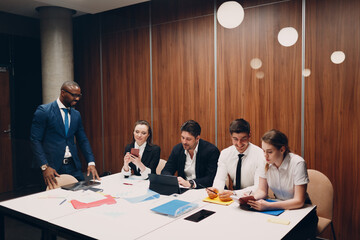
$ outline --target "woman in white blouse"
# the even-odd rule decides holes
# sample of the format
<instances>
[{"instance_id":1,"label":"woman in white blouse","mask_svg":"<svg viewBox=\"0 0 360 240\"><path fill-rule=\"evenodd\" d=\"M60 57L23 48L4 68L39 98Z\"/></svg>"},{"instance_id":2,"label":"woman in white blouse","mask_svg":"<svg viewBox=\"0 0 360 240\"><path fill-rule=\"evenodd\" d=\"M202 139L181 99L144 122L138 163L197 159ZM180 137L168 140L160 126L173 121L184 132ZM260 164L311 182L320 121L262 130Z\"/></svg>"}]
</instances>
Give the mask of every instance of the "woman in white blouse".
<instances>
[{"instance_id":1,"label":"woman in white blouse","mask_svg":"<svg viewBox=\"0 0 360 240\"><path fill-rule=\"evenodd\" d=\"M152 136L152 132L150 124L144 120L140 120L135 123L133 135L133 142L125 147L124 164L121 172L123 173L125 177L130 176L132 171L136 175L140 176L144 179L148 179L148 174L152 173L156 173L156 169L159 162L160 156L160 147L151 143ZM130 153L132 148L139 149L139 156Z\"/></svg>"},{"instance_id":2,"label":"woman in white blouse","mask_svg":"<svg viewBox=\"0 0 360 240\"><path fill-rule=\"evenodd\" d=\"M306 191L309 180L307 172L306 164L303 158L290 152L286 135L279 131L274 129L272 129L264 134L262 138L262 147L266 161L266 165L260 174L259 182L259 186L254 195L255 201L249 201L249 205L253 208L260 211L274 209L292 209L301 208L305 202L310 202ZM282 200L283 201L269 202L262 200L268 196L268 186L273 191L277 199Z\"/></svg>"},{"instance_id":3,"label":"woman in white blouse","mask_svg":"<svg viewBox=\"0 0 360 240\"><path fill-rule=\"evenodd\" d=\"M248 203L253 209L261 211L275 209L294 209L301 208L306 203L311 203L306 191L309 180L307 172L306 164L303 158L295 154L291 153L288 144L288 140L285 134L277 130L273 129L264 134L262 138L262 147L266 161L266 166L260 174L258 188L254 195L255 201L249 201ZM315 239L318 221L316 210L312 210L306 217L306 219L300 223L287 235L287 239ZM268 196L268 187L272 190L279 201L269 202L262 200Z\"/></svg>"}]
</instances>

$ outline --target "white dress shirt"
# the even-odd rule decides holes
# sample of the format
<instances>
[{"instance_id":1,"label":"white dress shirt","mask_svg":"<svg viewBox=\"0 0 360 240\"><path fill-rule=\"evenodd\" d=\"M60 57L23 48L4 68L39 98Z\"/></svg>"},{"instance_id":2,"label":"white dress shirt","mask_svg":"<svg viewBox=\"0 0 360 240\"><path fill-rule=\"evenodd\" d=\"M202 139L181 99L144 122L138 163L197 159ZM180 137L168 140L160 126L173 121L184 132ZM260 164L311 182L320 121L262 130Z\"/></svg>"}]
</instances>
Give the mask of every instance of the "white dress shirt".
<instances>
[{"instance_id":1,"label":"white dress shirt","mask_svg":"<svg viewBox=\"0 0 360 240\"><path fill-rule=\"evenodd\" d=\"M57 103L60 110L61 115L64 123L65 124L65 113L62 109L64 109L65 108L69 110L69 108L66 108L61 101L60 101L58 97L57 99ZM64 158L68 158L72 156L71 154L68 146L66 146ZM69 124L68 128L70 129L70 124L71 118L70 111L68 111L68 116ZM64 128L65 126L64 124Z\"/></svg>"},{"instance_id":2,"label":"white dress shirt","mask_svg":"<svg viewBox=\"0 0 360 240\"><path fill-rule=\"evenodd\" d=\"M134 146L135 149L139 149L139 153L140 159L141 159L147 144L147 142L146 142L140 146L135 141ZM146 179L147 179L149 174L151 173L151 169L145 166L145 169L142 173L140 169L137 170L140 172L141 176L141 178ZM131 174L131 168L129 165L129 171L126 172L123 167L121 173L125 176L130 176Z\"/></svg>"},{"instance_id":3,"label":"white dress shirt","mask_svg":"<svg viewBox=\"0 0 360 240\"><path fill-rule=\"evenodd\" d=\"M257 146L249 142L249 145L243 153L241 171L241 184L240 191L238 191L239 194L246 191L255 191L258 186L260 169L264 169L265 165L265 160L263 150ZM239 158L238 156L239 152L234 145L233 145L221 151L218 162L218 166L216 175L214 180L213 187L217 188L220 191L224 189L224 188L228 173L234 184L236 183L236 171Z\"/></svg>"},{"instance_id":4,"label":"white dress shirt","mask_svg":"<svg viewBox=\"0 0 360 240\"><path fill-rule=\"evenodd\" d=\"M186 180L191 180L196 179L196 173L195 169L196 161L196 157L198 150L198 145L199 145L198 143L196 147L194 150L193 158L191 159L190 153L186 150L184 150L184 152L186 156L186 160L184 168L184 172L186 176Z\"/></svg>"},{"instance_id":5,"label":"white dress shirt","mask_svg":"<svg viewBox=\"0 0 360 240\"><path fill-rule=\"evenodd\" d=\"M260 173L260 177L268 180L267 181L268 185L278 199L285 200L292 199L294 196L294 186L307 184L309 181L307 170L306 163L303 158L298 155L291 153L289 153L284 159L282 163L278 169L274 164L270 164L267 172L265 172L265 167Z\"/></svg>"},{"instance_id":6,"label":"white dress shirt","mask_svg":"<svg viewBox=\"0 0 360 240\"><path fill-rule=\"evenodd\" d=\"M64 123L65 124L65 112L61 109L66 108L63 104L59 99L59 98L56 99L57 103L60 110L61 115ZM64 158L68 158L72 157L71 153L68 146L66 146L65 151ZM71 119L70 111L68 111L68 120L69 124L68 129L70 129L70 125ZM95 166L95 162L90 162L89 161L88 166L93 165ZM66 109L70 110L69 108ZM63 126L65 127L65 125Z\"/></svg>"}]
</instances>

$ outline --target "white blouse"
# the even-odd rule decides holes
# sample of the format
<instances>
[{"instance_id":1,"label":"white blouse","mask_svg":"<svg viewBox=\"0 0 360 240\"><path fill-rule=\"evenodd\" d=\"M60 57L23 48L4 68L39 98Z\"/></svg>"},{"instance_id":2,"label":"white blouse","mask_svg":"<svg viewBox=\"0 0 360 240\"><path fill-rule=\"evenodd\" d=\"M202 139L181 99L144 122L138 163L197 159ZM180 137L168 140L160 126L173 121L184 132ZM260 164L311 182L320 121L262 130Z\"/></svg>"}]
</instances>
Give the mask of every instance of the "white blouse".
<instances>
[{"instance_id":1,"label":"white blouse","mask_svg":"<svg viewBox=\"0 0 360 240\"><path fill-rule=\"evenodd\" d=\"M308 177L306 163L302 157L293 153L290 153L289 152L278 169L274 164L270 164L267 172L266 173L264 167L260 173L260 177L268 180L267 181L268 185L278 199L285 200L291 199L294 197L295 185L303 185L309 183L309 179Z\"/></svg>"}]
</instances>

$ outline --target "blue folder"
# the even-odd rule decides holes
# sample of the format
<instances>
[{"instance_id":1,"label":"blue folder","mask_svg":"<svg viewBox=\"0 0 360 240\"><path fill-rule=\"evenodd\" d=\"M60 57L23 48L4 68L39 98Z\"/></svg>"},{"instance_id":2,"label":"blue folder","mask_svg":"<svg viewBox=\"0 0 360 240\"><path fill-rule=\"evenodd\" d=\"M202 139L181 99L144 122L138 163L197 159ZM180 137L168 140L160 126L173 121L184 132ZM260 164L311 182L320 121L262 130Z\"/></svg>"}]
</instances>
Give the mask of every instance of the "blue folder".
<instances>
[{"instance_id":1,"label":"blue folder","mask_svg":"<svg viewBox=\"0 0 360 240\"><path fill-rule=\"evenodd\" d=\"M182 214L191 210L197 207L199 205L197 204L185 201L179 200L173 200L163 204L151 209L153 211L157 213L166 215L170 216L175 217L182 215Z\"/></svg>"},{"instance_id":2,"label":"blue folder","mask_svg":"<svg viewBox=\"0 0 360 240\"><path fill-rule=\"evenodd\" d=\"M137 203L146 201L159 198L160 196L161 195L153 191L148 189L147 193L143 195L131 198L123 198L126 200L132 203Z\"/></svg>"},{"instance_id":3,"label":"blue folder","mask_svg":"<svg viewBox=\"0 0 360 240\"><path fill-rule=\"evenodd\" d=\"M277 216L284 212L286 210L279 209L281 210L271 210L263 211L259 211L252 209L250 210L252 210L263 213L275 216ZM264 201L271 202L275 202L275 200L267 199Z\"/></svg>"}]
</instances>

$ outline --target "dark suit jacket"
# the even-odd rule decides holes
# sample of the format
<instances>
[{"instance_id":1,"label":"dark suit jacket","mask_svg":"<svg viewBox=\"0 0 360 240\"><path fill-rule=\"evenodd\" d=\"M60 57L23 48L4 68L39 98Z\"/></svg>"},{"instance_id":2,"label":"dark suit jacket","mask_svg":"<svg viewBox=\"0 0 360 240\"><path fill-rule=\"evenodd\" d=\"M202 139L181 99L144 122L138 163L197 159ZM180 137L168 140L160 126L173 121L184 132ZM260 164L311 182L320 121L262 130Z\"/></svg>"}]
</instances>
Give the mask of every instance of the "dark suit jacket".
<instances>
[{"instance_id":1,"label":"dark suit jacket","mask_svg":"<svg viewBox=\"0 0 360 240\"><path fill-rule=\"evenodd\" d=\"M70 111L70 127L68 131L68 135L66 137L65 132L64 123L57 102L55 101L48 104L40 105L35 112L31 128L31 135L30 137L32 145L32 149L39 167L40 166L47 164L56 170L60 169L65 152L65 147L68 146L73 158L76 168L81 170L81 163L78 155L74 137L79 145L88 163L89 162L94 162L94 157L83 127L81 117L79 111L72 109Z\"/></svg>"},{"instance_id":2,"label":"dark suit jacket","mask_svg":"<svg viewBox=\"0 0 360 240\"><path fill-rule=\"evenodd\" d=\"M141 161L145 166L151 169L151 173L156 173L156 169L158 165L160 158L160 147L156 145L150 145L147 143L142 156ZM129 165L134 172L134 174L139 176L141 175L134 163L130 163ZM128 144L125 148L125 154L131 151L131 148L134 148L134 143L130 143L132 144Z\"/></svg>"},{"instance_id":3,"label":"dark suit jacket","mask_svg":"<svg viewBox=\"0 0 360 240\"><path fill-rule=\"evenodd\" d=\"M200 139L199 142L198 151L196 156L195 171L196 177L195 181L198 188L208 187L212 186L215 175L216 175L218 158L220 153L216 146L204 140ZM165 175L174 175L177 170L178 176L180 176L185 179L186 179L184 170L186 158L182 144L181 143L176 145L173 149L167 162L164 168L161 173Z\"/></svg>"}]
</instances>

